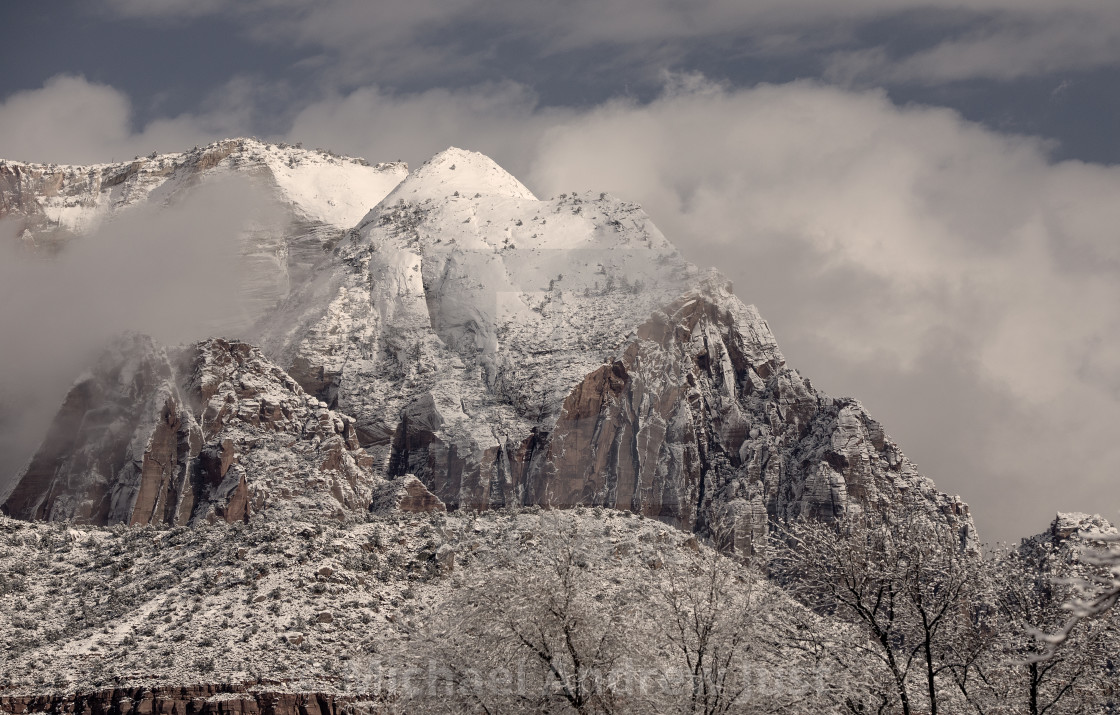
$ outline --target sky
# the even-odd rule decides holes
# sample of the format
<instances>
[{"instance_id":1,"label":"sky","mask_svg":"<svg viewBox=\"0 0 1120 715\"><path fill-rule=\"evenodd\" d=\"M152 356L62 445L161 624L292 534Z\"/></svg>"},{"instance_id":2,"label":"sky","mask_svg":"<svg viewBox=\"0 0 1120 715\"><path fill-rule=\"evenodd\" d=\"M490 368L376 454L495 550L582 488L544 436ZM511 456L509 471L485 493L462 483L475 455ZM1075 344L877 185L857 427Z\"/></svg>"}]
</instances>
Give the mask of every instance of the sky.
<instances>
[{"instance_id":1,"label":"sky","mask_svg":"<svg viewBox=\"0 0 1120 715\"><path fill-rule=\"evenodd\" d=\"M791 364L829 394L858 397L926 475L970 504L983 540L1003 541L1042 531L1058 510L1120 515L1120 132L1120 4L1103 0L854 0L553 0L318 0L39 0L0 8L0 158L65 163L123 160L238 135L290 141L378 161L405 160L413 165L451 145L485 152L542 196L597 189L640 203L689 260L724 271L743 300L760 307ZM81 261L71 256L61 270L81 275ZM214 247L200 241L194 266Z\"/></svg>"}]
</instances>

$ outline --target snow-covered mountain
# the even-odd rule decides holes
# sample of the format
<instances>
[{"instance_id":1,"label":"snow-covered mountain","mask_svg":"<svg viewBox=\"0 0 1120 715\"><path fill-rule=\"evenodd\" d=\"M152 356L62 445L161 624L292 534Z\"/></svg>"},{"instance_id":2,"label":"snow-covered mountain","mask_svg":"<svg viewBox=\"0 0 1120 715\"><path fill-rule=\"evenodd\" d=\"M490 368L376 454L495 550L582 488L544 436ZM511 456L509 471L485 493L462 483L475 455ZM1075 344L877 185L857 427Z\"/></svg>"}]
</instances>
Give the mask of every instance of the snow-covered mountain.
<instances>
[{"instance_id":1,"label":"snow-covered mountain","mask_svg":"<svg viewBox=\"0 0 1120 715\"><path fill-rule=\"evenodd\" d=\"M0 218L11 217L22 222L22 240L43 244L87 233L119 213L146 204L161 204L176 200L186 189L228 171L258 177L274 186L280 199L289 204L303 219L343 228L350 227L407 174L407 166L399 162L371 165L367 161L283 144L276 145L243 138L217 142L185 152L137 157L134 161L83 166L30 163L0 160Z\"/></svg>"},{"instance_id":2,"label":"snow-covered mountain","mask_svg":"<svg viewBox=\"0 0 1120 715\"><path fill-rule=\"evenodd\" d=\"M83 166L50 165L0 161L0 220L7 220L25 248L49 255L79 237L100 231L112 231L114 221L146 210L150 212L187 203L197 190L226 181L241 181L265 209L255 212L247 205L239 222L244 226L237 249L241 256L239 292L248 323L281 300L319 269L325 250L407 175L407 166L401 163L370 164L366 161L288 145L267 144L253 139L232 139L177 154L153 155L128 162Z\"/></svg>"},{"instance_id":3,"label":"snow-covered mountain","mask_svg":"<svg viewBox=\"0 0 1120 715\"><path fill-rule=\"evenodd\" d=\"M245 167L267 174L300 219L321 227L353 218L355 224L337 241L316 241L316 250L331 248L262 320L252 336L262 349L242 371L218 379L217 393L198 387L197 373L168 364L153 382L137 388L107 366L74 388L51 433L4 507L14 516L88 520L97 523L178 523L190 516L167 501L153 511L146 496L197 480L206 450L221 451L221 490L264 510L307 492L273 484L271 473L316 484L342 508L367 508L380 481L414 475L448 508L599 505L631 511L723 540L723 546L750 554L776 522L918 506L958 529L964 541L975 539L966 505L936 490L856 400L829 398L787 365L766 323L716 271L702 271L684 260L638 206L595 191L541 200L487 157L455 148L440 153L388 190L404 167L342 160L236 140L183 156L165 178L156 159L100 172L119 180L25 180L32 170L9 164L5 206L19 206L31 230L48 224L63 192L41 187L82 185L89 206L111 206L125 195L160 201L175 186L218 166ZM306 472L277 465L296 464L308 431L283 409L285 402L328 413L361 475L351 481L371 486L338 493L331 459ZM205 433L220 394L270 437L263 453L259 435L223 436L224 424L195 447L192 423ZM169 444L171 415L185 435L170 462L160 451ZM109 415L99 399L120 413L105 430L88 428L90 415ZM258 398L260 380L283 386L284 399ZM99 215L91 208L66 215L69 227ZM209 514L245 518L228 500ZM104 450L106 433L122 447Z\"/></svg>"}]
</instances>

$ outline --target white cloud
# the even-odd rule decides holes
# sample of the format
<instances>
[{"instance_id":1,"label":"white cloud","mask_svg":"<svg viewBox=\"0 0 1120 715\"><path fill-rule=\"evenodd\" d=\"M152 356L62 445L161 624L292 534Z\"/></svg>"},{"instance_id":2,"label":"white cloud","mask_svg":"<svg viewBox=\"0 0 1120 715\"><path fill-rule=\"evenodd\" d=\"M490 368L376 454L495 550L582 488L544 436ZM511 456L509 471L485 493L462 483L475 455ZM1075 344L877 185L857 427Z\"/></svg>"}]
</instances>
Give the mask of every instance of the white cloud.
<instances>
[{"instance_id":1,"label":"white cloud","mask_svg":"<svg viewBox=\"0 0 1120 715\"><path fill-rule=\"evenodd\" d=\"M42 88L14 93L0 103L0 158L30 162L84 164L125 160L154 151L173 152L217 138L248 133L253 96L246 79L236 78L214 92L201 113L154 120L139 131L133 131L131 102L123 92L106 85L91 82L80 76L58 75L48 80Z\"/></svg>"},{"instance_id":2,"label":"white cloud","mask_svg":"<svg viewBox=\"0 0 1120 715\"><path fill-rule=\"evenodd\" d=\"M127 137L130 108L128 99L120 92L108 86L90 83L80 77L58 76L48 81L42 89L21 92L10 96L0 106L0 125L5 128L0 134L0 157L29 161L83 163L101 160L106 148L119 146Z\"/></svg>"}]
</instances>

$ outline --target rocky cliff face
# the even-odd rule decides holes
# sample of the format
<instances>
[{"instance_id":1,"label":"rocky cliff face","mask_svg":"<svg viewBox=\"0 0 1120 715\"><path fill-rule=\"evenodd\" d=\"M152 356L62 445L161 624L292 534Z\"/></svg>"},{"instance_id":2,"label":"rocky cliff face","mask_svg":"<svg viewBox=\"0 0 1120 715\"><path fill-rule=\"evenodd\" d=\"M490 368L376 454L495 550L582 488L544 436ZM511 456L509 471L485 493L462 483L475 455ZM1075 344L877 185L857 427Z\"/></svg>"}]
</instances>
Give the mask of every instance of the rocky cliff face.
<instances>
[{"instance_id":1,"label":"rocky cliff face","mask_svg":"<svg viewBox=\"0 0 1120 715\"><path fill-rule=\"evenodd\" d=\"M149 519L160 510L160 521L178 522L190 451L197 452L201 442L199 430L183 418L186 414L166 351L157 348L146 338L128 335L71 389L40 450L32 460L3 507L6 512L26 519L61 519L94 523L133 523L133 505L147 511Z\"/></svg>"},{"instance_id":2,"label":"rocky cliff face","mask_svg":"<svg viewBox=\"0 0 1120 715\"><path fill-rule=\"evenodd\" d=\"M197 347L189 370L154 360L153 377L131 391L145 416L140 429L123 413L103 430L90 414L121 382L110 374L73 391L51 435L10 501L10 513L31 517L178 523L203 518L239 519L302 484L344 508L370 505L370 475L418 478L393 494L402 503L475 510L515 506L601 505L632 511L717 538L727 548L752 553L775 522L801 518L833 519L852 512L878 512L917 504L974 540L966 505L935 490L855 399L831 399L787 365L765 321L714 271L705 273L683 260L640 208L604 194L567 194L541 201L488 157L451 148L420 166L348 231L311 279L300 284L262 321L259 335L262 353L288 370L289 379L246 344L212 342ZM197 377L236 364L239 376ZM322 432L306 431L313 412Z\"/></svg>"},{"instance_id":3,"label":"rocky cliff face","mask_svg":"<svg viewBox=\"0 0 1120 715\"><path fill-rule=\"evenodd\" d=\"M87 713L91 715L176 715L189 712L202 715L330 715L378 708L378 703L370 696L281 691L259 686L202 684L204 685L111 688L81 693L12 696L0 694L0 712L18 714L43 712L60 713Z\"/></svg>"},{"instance_id":4,"label":"rocky cliff face","mask_svg":"<svg viewBox=\"0 0 1120 715\"><path fill-rule=\"evenodd\" d=\"M939 492L921 475L856 400L832 398L814 389L810 382L786 366L766 326L756 312L735 300L727 286L707 285L672 302L639 327L614 360L588 376L566 396L559 417L524 471L526 492L533 503L592 503L639 512L685 529L704 531L735 551L750 553L766 541L770 522L805 518L831 520L853 513L882 513L918 501L960 530L963 541L974 538L966 505Z\"/></svg>"},{"instance_id":5,"label":"rocky cliff face","mask_svg":"<svg viewBox=\"0 0 1120 715\"><path fill-rule=\"evenodd\" d=\"M287 507L303 512L331 513L340 509L368 509L379 481L371 471L371 459L358 447L352 419L329 410L247 343L214 339L179 349L160 348L143 336L128 336L104 357L99 365L72 388L47 437L3 506L4 512L18 518L98 524L153 524L182 525L206 521L244 521L263 509Z\"/></svg>"},{"instance_id":6,"label":"rocky cliff face","mask_svg":"<svg viewBox=\"0 0 1120 715\"><path fill-rule=\"evenodd\" d=\"M541 201L485 156L452 148L424 164L370 212L338 247L329 289L292 298L300 313L280 311L282 330L265 333L264 344L308 391L355 418L360 443L390 475L415 474L449 508L482 509L516 505L602 505L639 512L685 529L720 535L728 547L751 552L773 521L805 517L832 519L851 512L879 511L918 501L961 531L962 539L974 539L966 505L935 490L855 399L833 400L788 367L764 319L737 298L718 273L702 273L682 259L641 209L603 194L572 194Z\"/></svg>"}]
</instances>

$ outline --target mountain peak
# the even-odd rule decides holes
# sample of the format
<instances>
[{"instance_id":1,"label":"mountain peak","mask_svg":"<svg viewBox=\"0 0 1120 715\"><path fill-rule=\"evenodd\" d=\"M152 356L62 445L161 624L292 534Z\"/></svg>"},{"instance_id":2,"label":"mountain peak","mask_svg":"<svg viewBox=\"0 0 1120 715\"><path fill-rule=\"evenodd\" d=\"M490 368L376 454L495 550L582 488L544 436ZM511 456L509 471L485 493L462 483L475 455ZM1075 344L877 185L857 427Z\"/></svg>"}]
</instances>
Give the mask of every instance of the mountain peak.
<instances>
[{"instance_id":1,"label":"mountain peak","mask_svg":"<svg viewBox=\"0 0 1120 715\"><path fill-rule=\"evenodd\" d=\"M533 200L537 199L530 190L492 159L482 153L453 147L449 147L426 161L408 176L386 199L391 203L399 198L414 202L426 199L441 199L457 195L467 197L476 195L495 196Z\"/></svg>"}]
</instances>

